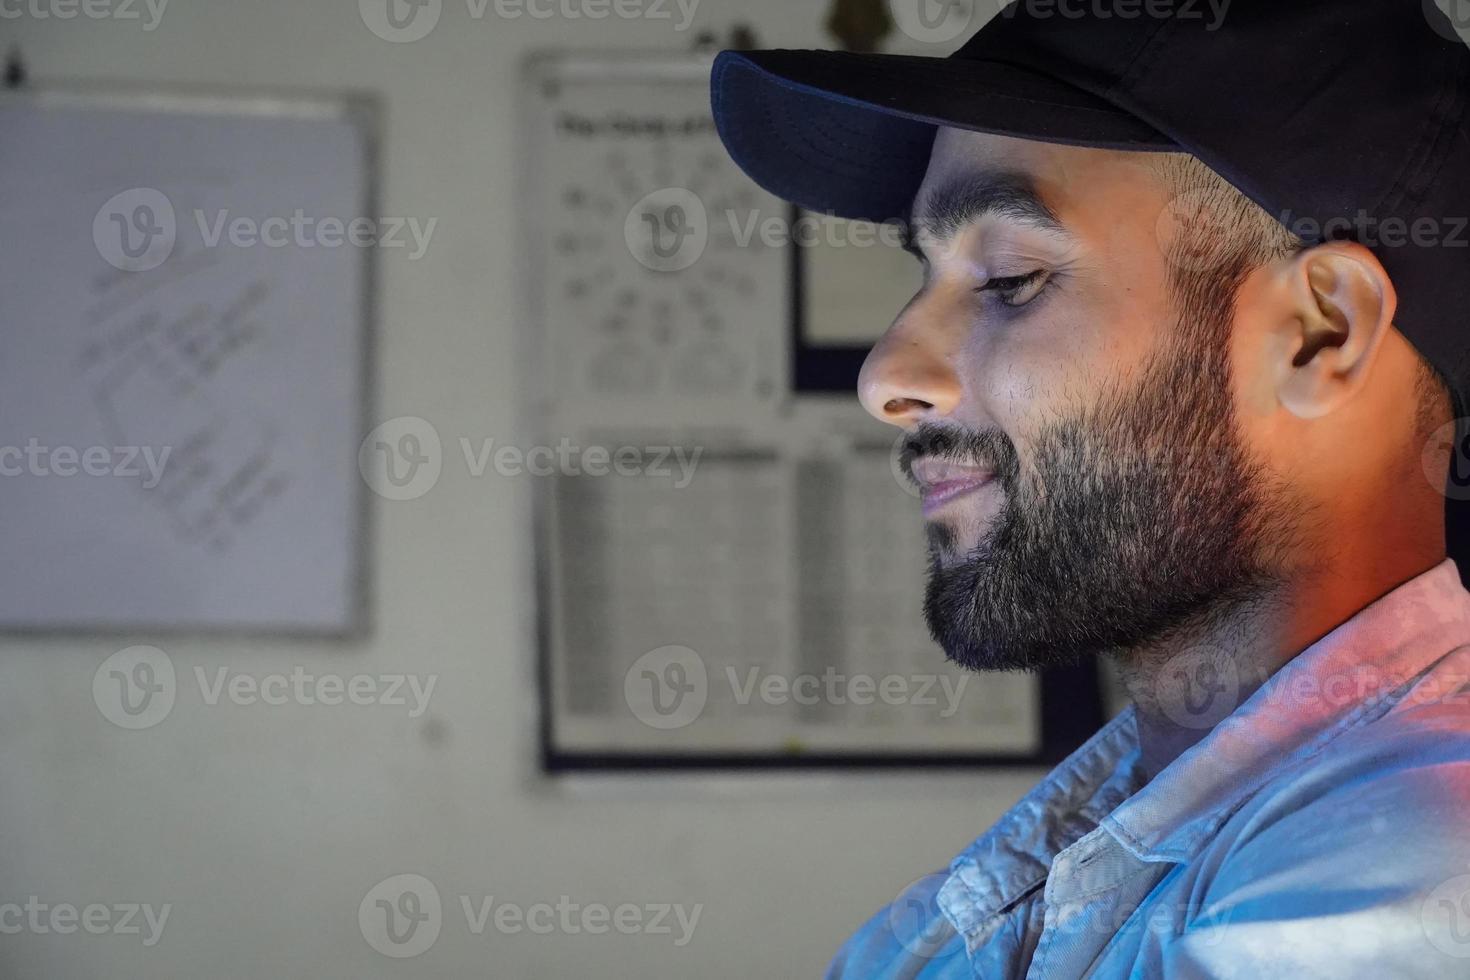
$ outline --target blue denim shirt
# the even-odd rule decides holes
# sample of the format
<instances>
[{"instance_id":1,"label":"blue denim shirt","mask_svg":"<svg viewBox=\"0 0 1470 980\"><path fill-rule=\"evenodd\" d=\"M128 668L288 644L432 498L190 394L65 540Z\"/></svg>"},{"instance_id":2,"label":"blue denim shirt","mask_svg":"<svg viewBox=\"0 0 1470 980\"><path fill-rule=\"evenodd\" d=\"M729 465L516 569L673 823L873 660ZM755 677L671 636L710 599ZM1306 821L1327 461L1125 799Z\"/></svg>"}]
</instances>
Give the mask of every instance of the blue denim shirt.
<instances>
[{"instance_id":1,"label":"blue denim shirt","mask_svg":"<svg viewBox=\"0 0 1470 980\"><path fill-rule=\"evenodd\" d=\"M829 967L828 978L1250 978L1470 978L1470 598L1448 560L1382 597L1303 652L1150 782L1142 776L1132 708L1104 727L941 872L918 880L848 940Z\"/></svg>"}]
</instances>

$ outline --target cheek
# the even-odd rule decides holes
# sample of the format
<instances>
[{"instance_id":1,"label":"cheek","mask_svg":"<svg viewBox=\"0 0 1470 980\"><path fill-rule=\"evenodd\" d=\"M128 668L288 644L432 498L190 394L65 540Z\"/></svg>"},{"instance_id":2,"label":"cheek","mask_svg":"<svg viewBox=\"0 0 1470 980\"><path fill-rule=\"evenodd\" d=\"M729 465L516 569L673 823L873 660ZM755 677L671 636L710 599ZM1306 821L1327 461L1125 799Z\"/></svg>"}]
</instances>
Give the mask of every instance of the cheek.
<instances>
[{"instance_id":1,"label":"cheek","mask_svg":"<svg viewBox=\"0 0 1470 980\"><path fill-rule=\"evenodd\" d=\"M1280 317L1269 292L1269 282L1265 270L1259 270L1250 276L1237 294L1234 321L1231 327L1230 351L1233 399L1241 425L1249 426L1265 425L1275 418L1279 402L1279 384L1284 379L1280 369L1290 364L1294 355L1289 332L1276 330Z\"/></svg>"},{"instance_id":2,"label":"cheek","mask_svg":"<svg viewBox=\"0 0 1470 980\"><path fill-rule=\"evenodd\" d=\"M953 308L951 313L972 323L956 350L968 405L964 420L973 426L997 426L1020 446L1043 425L1075 419L1078 413L1093 404L1105 387L1127 387L1177 325L1163 286L1131 286L1126 283L1154 283L1147 275L1127 276L1078 263L1065 272L1066 279L1019 316L979 315L979 310Z\"/></svg>"},{"instance_id":3,"label":"cheek","mask_svg":"<svg viewBox=\"0 0 1470 980\"><path fill-rule=\"evenodd\" d=\"M972 395L979 404L981 413L1019 443L1025 440L1028 433L1047 422L1072 417L1094 397L1102 380L1116 377L1129 356L1130 346L1109 330L1101 319L1059 309L1059 304L1002 326L975 331L967 348L970 365L967 374L973 384Z\"/></svg>"}]
</instances>

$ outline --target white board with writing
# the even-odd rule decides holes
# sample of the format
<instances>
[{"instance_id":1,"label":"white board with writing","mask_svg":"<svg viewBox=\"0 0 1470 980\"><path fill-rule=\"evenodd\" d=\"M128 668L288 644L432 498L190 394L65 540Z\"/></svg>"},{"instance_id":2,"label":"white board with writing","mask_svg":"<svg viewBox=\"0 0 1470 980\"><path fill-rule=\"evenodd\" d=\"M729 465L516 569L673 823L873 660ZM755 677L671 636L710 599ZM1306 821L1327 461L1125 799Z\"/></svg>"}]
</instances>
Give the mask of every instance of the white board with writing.
<instances>
[{"instance_id":1,"label":"white board with writing","mask_svg":"<svg viewBox=\"0 0 1470 980\"><path fill-rule=\"evenodd\" d=\"M9 243L0 266L0 553L0 628L244 630L334 634L354 630L362 612L363 488L355 465L362 427L371 248L360 219L372 217L372 112L354 100L297 101L82 95L54 92L9 96L0 106L0 219Z\"/></svg>"}]
</instances>

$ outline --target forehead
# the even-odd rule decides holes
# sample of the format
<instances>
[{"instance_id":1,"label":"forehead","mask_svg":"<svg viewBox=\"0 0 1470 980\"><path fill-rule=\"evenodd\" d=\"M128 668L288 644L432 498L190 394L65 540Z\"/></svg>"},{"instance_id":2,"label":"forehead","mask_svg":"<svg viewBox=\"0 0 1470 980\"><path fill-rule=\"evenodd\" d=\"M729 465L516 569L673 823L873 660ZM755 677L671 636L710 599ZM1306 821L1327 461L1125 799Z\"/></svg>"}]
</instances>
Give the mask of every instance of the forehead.
<instances>
[{"instance_id":1,"label":"forehead","mask_svg":"<svg viewBox=\"0 0 1470 980\"><path fill-rule=\"evenodd\" d=\"M935 200L952 195L956 187L995 186L1034 196L1070 231L1085 232L1099 221L1154 221L1168 196L1150 154L1071 146L942 127L937 132L926 175L915 197L913 216L917 224L926 224L925 215Z\"/></svg>"}]
</instances>

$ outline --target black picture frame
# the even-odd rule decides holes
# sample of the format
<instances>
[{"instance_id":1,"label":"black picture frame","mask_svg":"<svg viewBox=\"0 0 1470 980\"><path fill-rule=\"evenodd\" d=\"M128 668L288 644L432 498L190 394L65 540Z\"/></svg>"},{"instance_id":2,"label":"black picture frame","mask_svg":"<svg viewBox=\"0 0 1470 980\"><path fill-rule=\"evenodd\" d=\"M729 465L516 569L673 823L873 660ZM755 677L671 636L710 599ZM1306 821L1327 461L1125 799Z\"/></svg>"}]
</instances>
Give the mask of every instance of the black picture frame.
<instances>
[{"instance_id":1,"label":"black picture frame","mask_svg":"<svg viewBox=\"0 0 1470 980\"><path fill-rule=\"evenodd\" d=\"M1024 753L891 752L817 753L672 751L626 750L595 752L558 748L552 706L550 658L550 625L544 603L540 609L538 678L541 694L540 764L546 773L609 772L678 772L796 770L914 770L1053 767L1073 752L1108 720L1100 667L1094 662L1043 671L1039 677L1041 739L1035 751ZM807 287L804 249L794 244L790 249L789 272L791 279L789 387L793 397L847 395L855 391L858 375L869 347L812 345L805 336ZM786 217L794 228L802 210L792 205Z\"/></svg>"}]
</instances>

